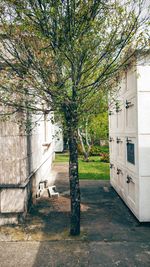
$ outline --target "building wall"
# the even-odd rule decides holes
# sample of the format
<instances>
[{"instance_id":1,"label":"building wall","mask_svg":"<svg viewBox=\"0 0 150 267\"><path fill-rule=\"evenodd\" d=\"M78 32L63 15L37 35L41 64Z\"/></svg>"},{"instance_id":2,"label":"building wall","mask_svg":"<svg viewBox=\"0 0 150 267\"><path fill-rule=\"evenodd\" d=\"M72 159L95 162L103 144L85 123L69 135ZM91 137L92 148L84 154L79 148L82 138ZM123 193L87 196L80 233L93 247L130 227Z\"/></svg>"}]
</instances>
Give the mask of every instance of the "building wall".
<instances>
[{"instance_id":1,"label":"building wall","mask_svg":"<svg viewBox=\"0 0 150 267\"><path fill-rule=\"evenodd\" d=\"M12 121L3 121L5 122L0 122L0 184L16 184L24 182L25 178L27 175L27 164L26 166L27 160L27 138L25 134L22 134L22 132L17 124Z\"/></svg>"},{"instance_id":2,"label":"building wall","mask_svg":"<svg viewBox=\"0 0 150 267\"><path fill-rule=\"evenodd\" d=\"M11 223L17 223L20 218L24 217L30 205L35 197L39 187L39 182L43 180L48 180L49 184L52 184L54 182L54 178L51 174L52 161L54 157L54 142L52 138L53 134L53 127L47 115L47 116L41 116L43 117L35 116L31 119L37 124L33 124L32 132L28 136L26 133L18 124L14 122L14 118L8 121L0 122L0 224ZM22 115L18 113L15 117L15 121L19 120Z\"/></svg>"},{"instance_id":3,"label":"building wall","mask_svg":"<svg viewBox=\"0 0 150 267\"><path fill-rule=\"evenodd\" d=\"M119 86L120 88L116 94L115 99L110 108L109 124L110 134L110 161L111 165L110 173L112 185L135 215L140 221L150 221L150 208L149 204L150 200L150 150L150 128L149 124L150 104L150 60L144 60L140 61L138 60L135 64L126 71Z\"/></svg>"},{"instance_id":4,"label":"building wall","mask_svg":"<svg viewBox=\"0 0 150 267\"><path fill-rule=\"evenodd\" d=\"M31 167L31 172L33 172L36 179L33 179L33 194L35 195L38 189L39 183L41 181L48 180L49 185L53 184L55 179L56 178L51 175L51 172L52 162L55 156L54 149L55 151L54 130L54 126L51 122L51 117L54 115L45 115L47 116L37 117L33 119L38 122L36 127L33 127L32 134L30 142L31 142L31 148L29 152L29 155Z\"/></svg>"},{"instance_id":5,"label":"building wall","mask_svg":"<svg viewBox=\"0 0 150 267\"><path fill-rule=\"evenodd\" d=\"M63 131L60 125L59 124L55 124L54 128L55 136L55 152L63 152L64 148L63 133Z\"/></svg>"}]
</instances>

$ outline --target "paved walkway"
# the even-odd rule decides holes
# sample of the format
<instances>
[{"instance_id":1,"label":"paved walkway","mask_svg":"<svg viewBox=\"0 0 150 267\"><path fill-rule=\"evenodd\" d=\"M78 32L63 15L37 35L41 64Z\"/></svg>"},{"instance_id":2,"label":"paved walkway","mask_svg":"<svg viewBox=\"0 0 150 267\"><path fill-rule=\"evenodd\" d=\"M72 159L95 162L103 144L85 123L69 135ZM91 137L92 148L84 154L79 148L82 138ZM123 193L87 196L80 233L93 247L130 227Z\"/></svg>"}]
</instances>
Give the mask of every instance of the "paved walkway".
<instances>
[{"instance_id":1,"label":"paved walkway","mask_svg":"<svg viewBox=\"0 0 150 267\"><path fill-rule=\"evenodd\" d=\"M111 267L115 266L124 267L150 267L150 223L140 224L121 200L116 193L110 186L109 182L105 181L89 181L85 180L80 182L82 203L81 206L81 233L80 237L72 238L69 235L70 211L69 188L67 172L68 168L67 164L54 164L54 171L57 172L57 177L56 184L61 197L53 199L48 198L46 194L39 200L28 215L24 224L15 227L1 226L0 241L0 267L20 266L21 267L49 267L47 266L56 267L66 266L75 267L95 267L99 266L106 267Z\"/></svg>"}]
</instances>

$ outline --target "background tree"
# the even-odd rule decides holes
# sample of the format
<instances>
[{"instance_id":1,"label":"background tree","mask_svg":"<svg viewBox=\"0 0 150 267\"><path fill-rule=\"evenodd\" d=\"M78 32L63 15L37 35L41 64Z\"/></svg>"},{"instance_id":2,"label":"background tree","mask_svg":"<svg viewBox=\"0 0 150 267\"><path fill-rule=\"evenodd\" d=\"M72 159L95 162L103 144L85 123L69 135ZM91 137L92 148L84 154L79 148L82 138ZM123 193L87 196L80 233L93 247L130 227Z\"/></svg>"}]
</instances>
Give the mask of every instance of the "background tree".
<instances>
[{"instance_id":1,"label":"background tree","mask_svg":"<svg viewBox=\"0 0 150 267\"><path fill-rule=\"evenodd\" d=\"M80 117L78 129L79 142L80 142L82 153L85 161L89 162L89 158L91 150L93 146L96 142L100 145L100 138L105 139L109 138L108 137L108 113L107 115L108 108L108 104L107 87L104 91L104 87L102 91L102 88L95 98L95 95L86 102L86 106L84 112Z\"/></svg>"},{"instance_id":2,"label":"background tree","mask_svg":"<svg viewBox=\"0 0 150 267\"><path fill-rule=\"evenodd\" d=\"M92 117L90 122L89 125L89 133L91 137L92 141L93 139L93 144L101 145L100 144L100 140L107 140L108 138L108 112L107 111L103 112Z\"/></svg>"},{"instance_id":3,"label":"background tree","mask_svg":"<svg viewBox=\"0 0 150 267\"><path fill-rule=\"evenodd\" d=\"M86 102L93 97L96 97L106 84L112 79L112 75L119 71L135 53L136 47L141 48L146 44L142 32L146 20L142 14L143 1L125 1L116 0L104 1L90 0L86 1L74 0L61 0L56 1L52 0L2 0L0 4L1 41L0 54L1 64L2 62L0 89L0 103L13 108L13 112L23 111L32 113L35 112L48 112L51 110L61 114L68 135L70 156L69 163L69 168L71 203L71 226L70 233L77 236L80 232L80 193L78 171L78 159L77 144L78 126L80 117L87 108ZM106 87L108 91L112 88ZM146 30L144 27L144 32L146 35ZM46 107L43 103L47 103Z\"/></svg>"}]
</instances>

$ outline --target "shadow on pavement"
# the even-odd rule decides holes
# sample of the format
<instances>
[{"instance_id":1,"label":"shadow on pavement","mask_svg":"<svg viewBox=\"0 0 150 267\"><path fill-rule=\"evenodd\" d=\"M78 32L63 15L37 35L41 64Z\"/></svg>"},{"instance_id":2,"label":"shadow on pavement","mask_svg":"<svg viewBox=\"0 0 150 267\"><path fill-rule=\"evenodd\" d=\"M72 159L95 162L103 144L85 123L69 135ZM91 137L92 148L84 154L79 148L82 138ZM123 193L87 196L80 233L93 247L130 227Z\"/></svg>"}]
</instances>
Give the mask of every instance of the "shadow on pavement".
<instances>
[{"instance_id":1,"label":"shadow on pavement","mask_svg":"<svg viewBox=\"0 0 150 267\"><path fill-rule=\"evenodd\" d=\"M67 165L63 164L57 164L54 166L57 173L56 185L61 197L52 199L45 196L38 200L31 210L27 217L26 221L24 225L25 239L19 239L26 242L27 247L33 246L34 259L34 264L29 265L22 261L22 266L43 267L67 267L83 267L111 267L115 266L124 267L150 267L150 223L146 223L140 224L110 185L109 181L92 181L84 180L80 181L81 193L81 235L77 238L72 238L69 236L70 216L69 182L68 183ZM27 255L30 253L27 251Z\"/></svg>"},{"instance_id":2,"label":"shadow on pavement","mask_svg":"<svg viewBox=\"0 0 150 267\"><path fill-rule=\"evenodd\" d=\"M80 182L81 188L82 209L81 216L81 236L78 238L70 238L68 234L69 224L69 210L67 213L67 203L63 203L61 198L69 199L67 195L67 187L64 185L65 194L60 190L62 194L60 198L56 200L57 206L60 213L55 211L50 214L52 221L44 220L44 232L48 230L57 233L62 237L59 242L41 242L33 267L49 267L47 266L55 267L68 266L72 267L77 266L94 267L98 266L107 267L115 266L126 267L150 267L150 223L140 224L110 185L108 181L89 181L85 180ZM63 237L62 232L66 231ZM38 209L40 211L39 206Z\"/></svg>"}]
</instances>

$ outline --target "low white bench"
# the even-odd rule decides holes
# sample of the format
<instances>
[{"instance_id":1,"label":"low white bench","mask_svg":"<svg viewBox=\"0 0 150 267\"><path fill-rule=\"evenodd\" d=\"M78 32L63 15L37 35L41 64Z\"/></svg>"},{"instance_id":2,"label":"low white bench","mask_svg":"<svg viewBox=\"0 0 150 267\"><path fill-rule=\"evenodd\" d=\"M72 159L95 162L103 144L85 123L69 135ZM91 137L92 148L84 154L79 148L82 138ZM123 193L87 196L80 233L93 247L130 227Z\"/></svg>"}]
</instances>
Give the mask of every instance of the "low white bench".
<instances>
[{"instance_id":1,"label":"low white bench","mask_svg":"<svg viewBox=\"0 0 150 267\"><path fill-rule=\"evenodd\" d=\"M59 197L59 193L57 192L56 191L56 186L55 185L53 186L49 186L48 188L49 196L51 197L55 196Z\"/></svg>"}]
</instances>

